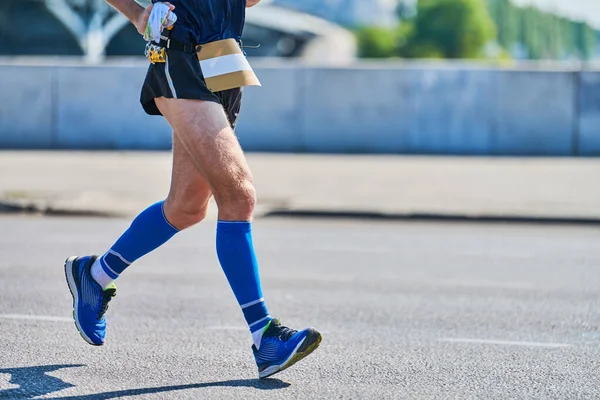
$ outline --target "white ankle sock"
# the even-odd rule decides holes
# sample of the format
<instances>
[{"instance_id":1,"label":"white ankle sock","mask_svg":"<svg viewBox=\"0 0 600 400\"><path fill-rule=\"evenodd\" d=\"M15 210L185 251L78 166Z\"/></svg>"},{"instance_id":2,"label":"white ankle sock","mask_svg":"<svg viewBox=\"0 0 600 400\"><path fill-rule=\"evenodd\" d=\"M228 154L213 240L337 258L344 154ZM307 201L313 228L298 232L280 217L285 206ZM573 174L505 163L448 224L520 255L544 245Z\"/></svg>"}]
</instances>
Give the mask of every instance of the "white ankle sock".
<instances>
[{"instance_id":1,"label":"white ankle sock","mask_svg":"<svg viewBox=\"0 0 600 400\"><path fill-rule=\"evenodd\" d=\"M263 328L252 333L252 336L254 344L257 350L261 349L260 348L260 345L264 331L265 329Z\"/></svg>"},{"instance_id":2,"label":"white ankle sock","mask_svg":"<svg viewBox=\"0 0 600 400\"><path fill-rule=\"evenodd\" d=\"M273 320L273 318L269 316L268 316L270 319L266 326L265 326L261 329L251 333L252 335L253 341L255 346L257 350L260 350L260 346L264 332L267 330Z\"/></svg>"},{"instance_id":3,"label":"white ankle sock","mask_svg":"<svg viewBox=\"0 0 600 400\"><path fill-rule=\"evenodd\" d=\"M100 260L101 257L98 257L95 261L91 268L91 274L93 278L102 288L104 290L111 284L115 281L111 277L107 275L101 265Z\"/></svg>"}]
</instances>

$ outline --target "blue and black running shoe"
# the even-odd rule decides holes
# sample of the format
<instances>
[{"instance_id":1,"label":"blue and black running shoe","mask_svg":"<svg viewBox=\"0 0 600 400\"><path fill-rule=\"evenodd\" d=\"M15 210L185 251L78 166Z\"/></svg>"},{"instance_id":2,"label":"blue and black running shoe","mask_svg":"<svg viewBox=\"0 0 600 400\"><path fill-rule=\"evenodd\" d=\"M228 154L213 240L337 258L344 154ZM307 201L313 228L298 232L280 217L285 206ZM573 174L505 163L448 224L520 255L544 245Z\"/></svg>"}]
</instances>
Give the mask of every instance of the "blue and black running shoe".
<instances>
[{"instance_id":1,"label":"blue and black running shoe","mask_svg":"<svg viewBox=\"0 0 600 400\"><path fill-rule=\"evenodd\" d=\"M258 350L254 344L252 348L259 372L259 378L265 378L285 369L293 365L313 352L319 345L322 339L321 334L313 328L309 328L301 331L294 330L281 325L279 320L272 319L265 330Z\"/></svg>"},{"instance_id":2,"label":"blue and black running shoe","mask_svg":"<svg viewBox=\"0 0 600 400\"><path fill-rule=\"evenodd\" d=\"M101 287L92 277L90 271L91 267L98 256L74 257L65 260L65 274L73 299L73 315L77 329L85 341L93 345L99 346L104 344L106 333L106 320L104 316L108 308L108 303L116 294L116 286L113 284L104 290Z\"/></svg>"}]
</instances>

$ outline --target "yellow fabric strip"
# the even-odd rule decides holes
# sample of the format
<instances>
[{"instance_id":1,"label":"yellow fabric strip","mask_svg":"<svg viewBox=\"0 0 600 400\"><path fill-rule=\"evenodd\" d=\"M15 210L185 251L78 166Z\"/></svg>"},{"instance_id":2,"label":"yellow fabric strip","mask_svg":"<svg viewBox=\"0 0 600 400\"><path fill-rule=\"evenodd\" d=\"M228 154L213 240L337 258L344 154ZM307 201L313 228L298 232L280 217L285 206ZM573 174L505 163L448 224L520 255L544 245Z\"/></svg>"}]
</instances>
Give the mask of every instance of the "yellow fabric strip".
<instances>
[{"instance_id":1,"label":"yellow fabric strip","mask_svg":"<svg viewBox=\"0 0 600 400\"><path fill-rule=\"evenodd\" d=\"M201 61L209 59L226 55L237 54L243 54L237 42L233 39L225 39L198 46L198 59Z\"/></svg>"},{"instance_id":2,"label":"yellow fabric strip","mask_svg":"<svg viewBox=\"0 0 600 400\"><path fill-rule=\"evenodd\" d=\"M245 71L240 71L208 78L205 79L207 87L213 92L217 92L245 86L262 86L253 71Z\"/></svg>"}]
</instances>

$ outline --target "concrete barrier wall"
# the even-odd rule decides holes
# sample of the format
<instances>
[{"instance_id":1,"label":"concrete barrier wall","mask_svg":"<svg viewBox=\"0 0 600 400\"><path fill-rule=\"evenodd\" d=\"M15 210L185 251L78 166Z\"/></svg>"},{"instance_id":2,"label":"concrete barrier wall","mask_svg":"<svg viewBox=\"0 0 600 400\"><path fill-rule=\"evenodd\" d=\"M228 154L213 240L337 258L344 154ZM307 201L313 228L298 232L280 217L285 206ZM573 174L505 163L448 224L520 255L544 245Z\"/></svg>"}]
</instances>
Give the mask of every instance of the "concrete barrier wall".
<instances>
[{"instance_id":1,"label":"concrete barrier wall","mask_svg":"<svg viewBox=\"0 0 600 400\"><path fill-rule=\"evenodd\" d=\"M57 103L55 98L56 70L52 68L47 68L16 66L5 66L0 68L0 148L17 148L21 149L53 146L54 141L55 107Z\"/></svg>"},{"instance_id":2,"label":"concrete barrier wall","mask_svg":"<svg viewBox=\"0 0 600 400\"><path fill-rule=\"evenodd\" d=\"M304 101L305 119L304 148L309 151L405 153L438 153L487 154L492 150L493 104L495 96L495 72L479 71L384 69L369 72L359 69L339 70L319 69L307 71Z\"/></svg>"},{"instance_id":3,"label":"concrete barrier wall","mask_svg":"<svg viewBox=\"0 0 600 400\"><path fill-rule=\"evenodd\" d=\"M57 87L58 96L56 116L55 146L60 148L125 149L135 148L152 149L170 148L171 144L170 129L164 118L147 116L139 104L140 89L144 79L143 71L139 68L123 67L114 68L102 67L91 67L87 68L67 67L58 70Z\"/></svg>"},{"instance_id":4,"label":"concrete barrier wall","mask_svg":"<svg viewBox=\"0 0 600 400\"><path fill-rule=\"evenodd\" d=\"M578 103L579 126L578 149L581 155L590 156L600 156L600 72L585 72L580 75L579 105Z\"/></svg>"},{"instance_id":5,"label":"concrete barrier wall","mask_svg":"<svg viewBox=\"0 0 600 400\"><path fill-rule=\"evenodd\" d=\"M245 149L255 151L293 152L302 150L303 114L299 100L302 96L302 86L301 81L304 72L298 68L293 67L289 68L273 68L255 69L262 86L245 88L239 120L236 130L240 141Z\"/></svg>"},{"instance_id":6,"label":"concrete barrier wall","mask_svg":"<svg viewBox=\"0 0 600 400\"><path fill-rule=\"evenodd\" d=\"M557 73L551 72L541 72L514 71L501 73L497 82L498 92L494 124L496 133L494 151L499 154L569 155L574 153L573 138L577 133L576 128L576 77L574 73L568 72Z\"/></svg>"},{"instance_id":7,"label":"concrete barrier wall","mask_svg":"<svg viewBox=\"0 0 600 400\"><path fill-rule=\"evenodd\" d=\"M237 132L244 149L251 151L511 155L600 155L600 72L506 70L463 67L402 67L383 64L335 68L311 68L292 65L272 67L258 65L256 70L263 86L246 88ZM88 67L80 66L32 66L0 65L0 148L135 149L169 149L171 142L170 128L163 118L147 116L139 106L139 94L147 65L137 65Z\"/></svg>"}]
</instances>

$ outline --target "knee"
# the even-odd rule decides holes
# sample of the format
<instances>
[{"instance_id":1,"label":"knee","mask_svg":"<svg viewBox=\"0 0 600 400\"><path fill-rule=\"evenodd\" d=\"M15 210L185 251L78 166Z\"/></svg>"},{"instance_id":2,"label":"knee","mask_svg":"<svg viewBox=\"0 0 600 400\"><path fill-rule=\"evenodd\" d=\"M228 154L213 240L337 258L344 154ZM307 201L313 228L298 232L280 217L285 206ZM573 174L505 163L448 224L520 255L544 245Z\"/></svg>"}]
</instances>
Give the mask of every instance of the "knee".
<instances>
[{"instance_id":1,"label":"knee","mask_svg":"<svg viewBox=\"0 0 600 400\"><path fill-rule=\"evenodd\" d=\"M250 179L247 179L239 182L231 187L219 191L219 194L215 193L215 199L219 208L219 216L225 218L235 220L247 220L251 219L256 203L256 191L254 186Z\"/></svg>"},{"instance_id":2,"label":"knee","mask_svg":"<svg viewBox=\"0 0 600 400\"><path fill-rule=\"evenodd\" d=\"M193 226L199 223L206 218L208 206L208 201L203 202L192 202L178 201L174 199L168 198L167 199L164 204L164 208L165 216L171 225L172 225L179 230L183 230Z\"/></svg>"}]
</instances>

